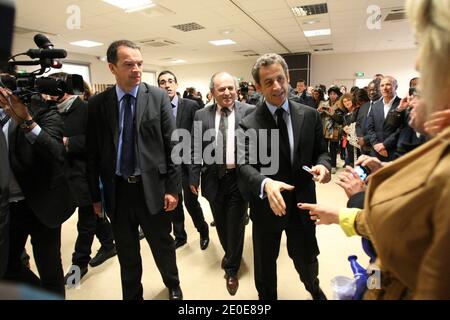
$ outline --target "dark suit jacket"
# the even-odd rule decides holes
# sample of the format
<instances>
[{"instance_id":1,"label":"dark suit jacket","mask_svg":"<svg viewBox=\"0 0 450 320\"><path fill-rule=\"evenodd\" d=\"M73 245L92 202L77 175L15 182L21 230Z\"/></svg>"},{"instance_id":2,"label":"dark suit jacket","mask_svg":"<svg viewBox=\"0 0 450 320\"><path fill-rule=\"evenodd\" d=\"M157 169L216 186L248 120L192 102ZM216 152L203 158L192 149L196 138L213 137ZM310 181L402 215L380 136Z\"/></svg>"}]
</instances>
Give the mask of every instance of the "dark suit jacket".
<instances>
[{"instance_id":1,"label":"dark suit jacket","mask_svg":"<svg viewBox=\"0 0 450 320\"><path fill-rule=\"evenodd\" d=\"M256 226L273 230L280 230L286 227L288 223L304 224L306 228L305 232L314 231L314 225L308 215L293 207L294 202L301 202L316 203L315 184L310 174L301 168L305 165L310 167L320 163L329 169L331 169L330 158L323 135L322 125L319 113L314 109L289 100L294 139L294 161L292 165L288 163L280 155L280 165L276 174L269 176L264 176L260 173L263 166L259 157L256 164L239 165L238 176L238 183L244 191L244 196L250 200L250 216ZM284 217L277 217L271 209L267 198L263 199L260 198L261 185L265 177L295 185L295 191L282 193L288 208L287 213ZM244 131L251 129L277 129L276 123L266 104L258 104L256 111L242 120L240 125ZM269 138L267 155L278 151L278 141L273 144L277 146L277 150L271 150L271 137ZM317 247L314 236L310 247L315 251ZM246 153L248 160L248 147Z\"/></svg>"},{"instance_id":2,"label":"dark suit jacket","mask_svg":"<svg viewBox=\"0 0 450 320\"><path fill-rule=\"evenodd\" d=\"M214 201L217 193L219 181L218 174L218 166L215 164L198 164L199 159L195 159L194 154L195 150L201 150L202 154L205 149L215 141L215 133L212 141L203 141L203 139L198 139L199 136L203 137L206 130L215 129L215 120L217 104L216 104L205 107L196 112L194 121L201 121L201 130L197 130L198 128L194 128L193 132L193 142L194 146L192 150L194 162L192 166L192 174L190 178L190 185L194 185L199 186L200 178L201 175L201 191L203 196L209 201ZM235 129L239 129L239 122L247 115L255 110L255 106L236 101L235 102ZM238 147L236 143L234 147Z\"/></svg>"},{"instance_id":3,"label":"dark suit jacket","mask_svg":"<svg viewBox=\"0 0 450 320\"><path fill-rule=\"evenodd\" d=\"M78 98L72 102L72 104L68 111L61 114L64 122L64 136L68 138L65 167L65 171L78 206L86 206L92 204L92 201L89 188L87 181L86 162L86 155L85 142L88 114L87 103Z\"/></svg>"},{"instance_id":4,"label":"dark suit jacket","mask_svg":"<svg viewBox=\"0 0 450 320\"><path fill-rule=\"evenodd\" d=\"M137 155L139 159L146 204L150 214L155 215L163 212L164 194L171 194L178 195L181 191L181 178L179 166L173 164L171 157L172 149L175 143L171 141L171 136L175 128L175 123L170 102L166 92L159 88L141 82L138 90L136 112L136 138L139 151ZM119 133L119 110L115 86L91 98L88 103L88 109L89 113L87 135L88 179L94 203L101 200L98 182L100 176L103 186L106 211L111 213L111 219L115 217L116 199L116 168Z\"/></svg>"},{"instance_id":5,"label":"dark suit jacket","mask_svg":"<svg viewBox=\"0 0 450 320\"><path fill-rule=\"evenodd\" d=\"M30 144L24 133L14 122L10 122L9 131L9 146L10 164L19 185L32 211L43 224L51 228L60 226L74 212L76 205L71 193L68 181L64 173L64 148L62 140L63 134L63 121L55 109L40 101L33 101L29 107L30 112L36 122L42 129L34 144Z\"/></svg>"},{"instance_id":6,"label":"dark suit jacket","mask_svg":"<svg viewBox=\"0 0 450 320\"><path fill-rule=\"evenodd\" d=\"M198 103L193 100L181 98L179 98L177 113L176 120L176 127L180 129L184 129L190 132L192 131L192 128L196 111L200 109ZM189 177L191 168L192 167L186 164L181 164L182 174L182 178L188 180L185 182L189 183Z\"/></svg>"},{"instance_id":7,"label":"dark suit jacket","mask_svg":"<svg viewBox=\"0 0 450 320\"><path fill-rule=\"evenodd\" d=\"M315 108L315 105L313 99L310 95L307 94L306 90L305 90L300 97L301 101L302 99L302 104L304 104L313 108Z\"/></svg>"},{"instance_id":8,"label":"dark suit jacket","mask_svg":"<svg viewBox=\"0 0 450 320\"><path fill-rule=\"evenodd\" d=\"M201 109L202 108L205 106L205 105L202 99L198 97L194 97L193 95L187 95L185 99L187 99L197 102L197 103Z\"/></svg>"},{"instance_id":9,"label":"dark suit jacket","mask_svg":"<svg viewBox=\"0 0 450 320\"><path fill-rule=\"evenodd\" d=\"M399 128L393 127L387 123L384 117L384 108L383 99L381 99L374 104L370 113L369 112L367 128L370 141L371 145L373 146L379 143L383 143L385 147L388 152L388 158L391 158L396 148L398 138ZM396 97L389 111L390 112L394 110L399 104L401 100L399 97Z\"/></svg>"},{"instance_id":10,"label":"dark suit jacket","mask_svg":"<svg viewBox=\"0 0 450 320\"><path fill-rule=\"evenodd\" d=\"M370 141L369 136L367 130L367 121L370 105L370 101L369 101L360 106L358 114L356 118L356 125L355 127L356 131L356 135L363 138L366 144L370 145Z\"/></svg>"},{"instance_id":11,"label":"dark suit jacket","mask_svg":"<svg viewBox=\"0 0 450 320\"><path fill-rule=\"evenodd\" d=\"M0 128L0 279L6 270L7 265L8 261L9 249L9 223L9 212L8 208L9 198L9 172L10 174L8 155L8 149L6 144L6 140L1 127Z\"/></svg>"}]
</instances>

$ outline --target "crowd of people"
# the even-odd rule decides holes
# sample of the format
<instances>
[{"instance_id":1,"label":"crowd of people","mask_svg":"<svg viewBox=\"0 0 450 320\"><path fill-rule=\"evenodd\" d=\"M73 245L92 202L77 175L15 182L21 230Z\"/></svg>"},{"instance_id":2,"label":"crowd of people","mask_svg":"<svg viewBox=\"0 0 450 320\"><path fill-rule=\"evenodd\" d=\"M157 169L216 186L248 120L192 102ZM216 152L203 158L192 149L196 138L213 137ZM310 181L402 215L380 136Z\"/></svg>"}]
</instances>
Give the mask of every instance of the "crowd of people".
<instances>
[{"instance_id":1,"label":"crowd of people","mask_svg":"<svg viewBox=\"0 0 450 320\"><path fill-rule=\"evenodd\" d=\"M348 236L360 235L370 244L382 273L380 287L365 290L365 299L450 299L450 280L446 268L449 262L450 226L449 204L450 84L450 9L446 0L408 1L406 8L417 33L420 49L417 67L422 77L411 79L409 95L402 99L397 96L397 80L391 76L376 75L366 88L330 86L307 87L306 81L299 80L294 89L290 84L288 66L281 55L270 53L259 56L252 69L253 83L239 83L231 73L220 71L211 76L206 106L196 88L188 88L182 98L177 92L178 80L174 72L166 70L157 75L157 88L141 81L143 60L140 48L129 40L113 41L107 51L108 66L116 81L114 86L89 98L88 90L83 98L69 94L38 97L26 105L8 89L0 87L0 117L2 132L0 136L0 277L5 280L33 285L65 298L65 287L79 283L88 270L117 255L119 261L123 300L143 300L141 238L148 242L170 300L184 299L175 251L187 242L184 208L188 211L198 233L200 250L208 250L210 231L198 199L199 195L208 199L223 253L220 267L224 272L226 289L233 297L238 291L247 212L251 217L254 278L257 293L260 300L277 300L277 262L282 234L286 234L287 250L301 281L314 300L327 299L319 284L319 245L316 238L316 225L338 223ZM328 183L336 172L338 155L345 161L345 169L336 180L349 197L348 208L335 208L327 204L316 204L316 183ZM61 226L74 212L78 208L78 234L69 272L64 275L61 260ZM189 132L193 138L181 155L182 163L175 161L173 152L180 142L173 139L174 132ZM21 259L29 236L39 277ZM93 236L99 237L101 248L94 258L90 258ZM355 169L362 166L369 177L365 181ZM62 80L68 75L60 73L51 76ZM254 145L265 150L255 153Z\"/></svg>"}]
</instances>

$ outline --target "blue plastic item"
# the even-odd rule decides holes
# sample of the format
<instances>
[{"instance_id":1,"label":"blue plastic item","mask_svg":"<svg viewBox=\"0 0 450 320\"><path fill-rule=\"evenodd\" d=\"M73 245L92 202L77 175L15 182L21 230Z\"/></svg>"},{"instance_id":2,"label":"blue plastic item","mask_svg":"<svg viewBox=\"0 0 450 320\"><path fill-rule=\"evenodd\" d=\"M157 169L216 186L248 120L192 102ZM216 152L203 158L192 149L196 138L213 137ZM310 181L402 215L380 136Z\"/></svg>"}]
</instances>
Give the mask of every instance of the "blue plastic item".
<instances>
[{"instance_id":1,"label":"blue plastic item","mask_svg":"<svg viewBox=\"0 0 450 320\"><path fill-rule=\"evenodd\" d=\"M355 293L353 297L353 300L362 300L364 294L367 288L367 281L368 277L366 269L363 268L357 261L357 257L356 255L352 255L348 257L352 271L354 275L356 285L356 289Z\"/></svg>"}]
</instances>

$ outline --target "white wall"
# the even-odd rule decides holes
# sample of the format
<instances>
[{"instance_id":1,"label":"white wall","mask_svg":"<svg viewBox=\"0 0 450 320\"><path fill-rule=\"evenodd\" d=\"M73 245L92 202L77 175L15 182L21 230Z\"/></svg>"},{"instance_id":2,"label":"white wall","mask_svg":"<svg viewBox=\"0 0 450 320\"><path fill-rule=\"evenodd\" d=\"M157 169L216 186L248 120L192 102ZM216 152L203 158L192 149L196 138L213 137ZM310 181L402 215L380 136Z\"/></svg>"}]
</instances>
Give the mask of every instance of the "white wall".
<instances>
[{"instance_id":1,"label":"white wall","mask_svg":"<svg viewBox=\"0 0 450 320\"><path fill-rule=\"evenodd\" d=\"M399 82L398 96L402 97L406 95L410 79L418 75L414 68L417 50L399 50L378 52L322 55L312 55L311 70L311 85L324 84L328 87L338 80L346 80L353 83L355 72L365 72L365 78L370 78L377 73L394 76ZM186 87L194 87L202 93L204 100L209 89L209 82L211 77L215 72L226 71L245 81L254 82L250 72L256 58L251 58L246 60L189 65L164 66L164 67L144 64L144 71L153 71L157 74L161 71L166 69L170 70L176 74L179 82L179 92L183 93ZM90 64L91 78L93 83L115 83L114 78L108 68L107 63L99 60L94 56L80 54L68 52L68 57L62 61L73 62L82 62ZM32 40L26 41L17 37L14 42L13 53L22 52L35 47Z\"/></svg>"},{"instance_id":2,"label":"white wall","mask_svg":"<svg viewBox=\"0 0 450 320\"><path fill-rule=\"evenodd\" d=\"M206 95L209 90L209 84L211 76L216 72L225 71L241 79L242 81L253 82L253 79L251 75L251 69L256 59L248 59L250 60L233 61L191 65L169 66L165 68L175 73L179 84L178 92L182 94L187 87L194 87L201 92L204 100L206 100Z\"/></svg>"},{"instance_id":3,"label":"white wall","mask_svg":"<svg viewBox=\"0 0 450 320\"><path fill-rule=\"evenodd\" d=\"M390 51L363 53L340 54L326 55L313 55L311 65L311 85L325 84L327 88L334 84L340 85L334 80L343 79L356 79L355 72L365 72L365 78L372 78L375 74L380 73L384 75L390 75L397 79L399 88L397 92L400 97L404 97L407 94L409 86L409 80L414 77L418 76L418 72L415 69L415 65L417 50L400 50L396 51Z\"/></svg>"}]
</instances>

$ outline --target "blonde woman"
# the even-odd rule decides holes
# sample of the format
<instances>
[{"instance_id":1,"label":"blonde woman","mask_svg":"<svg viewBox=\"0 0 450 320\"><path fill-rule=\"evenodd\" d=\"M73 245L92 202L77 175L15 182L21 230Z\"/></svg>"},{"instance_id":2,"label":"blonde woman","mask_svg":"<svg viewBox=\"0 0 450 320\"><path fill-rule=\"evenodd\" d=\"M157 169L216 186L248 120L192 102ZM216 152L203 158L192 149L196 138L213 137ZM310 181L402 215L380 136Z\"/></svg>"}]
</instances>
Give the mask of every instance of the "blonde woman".
<instances>
[{"instance_id":1,"label":"blonde woman","mask_svg":"<svg viewBox=\"0 0 450 320\"><path fill-rule=\"evenodd\" d=\"M370 179L363 210L334 208L329 206L309 204L299 204L299 208L306 210L317 224L339 224L348 236L358 235L371 239L378 254L377 263L381 271L381 289L366 290L365 299L450 299L450 275L448 271L450 260L450 129L448 124L437 136L408 154L376 172ZM416 109L416 122L424 122L436 111L450 110L450 0L424 0L420 1L408 0L407 5L408 14L414 26L420 46L417 68L421 73L422 96L425 104L419 104Z\"/></svg>"}]
</instances>

